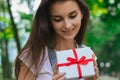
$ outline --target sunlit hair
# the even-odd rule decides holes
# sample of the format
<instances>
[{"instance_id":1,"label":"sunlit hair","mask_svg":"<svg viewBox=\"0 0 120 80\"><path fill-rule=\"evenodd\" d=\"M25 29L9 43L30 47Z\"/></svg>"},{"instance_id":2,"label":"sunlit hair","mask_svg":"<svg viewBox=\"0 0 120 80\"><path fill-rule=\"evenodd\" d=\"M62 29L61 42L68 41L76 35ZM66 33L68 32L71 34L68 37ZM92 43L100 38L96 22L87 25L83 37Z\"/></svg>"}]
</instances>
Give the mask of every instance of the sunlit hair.
<instances>
[{"instance_id":1,"label":"sunlit hair","mask_svg":"<svg viewBox=\"0 0 120 80\"><path fill-rule=\"evenodd\" d=\"M42 58L39 60L41 60L40 62L42 65L45 53L44 50L45 52L45 46L47 46L51 48L54 48L55 44L56 46L55 39L55 32L50 21L50 16L49 11L51 7L54 3L59 1L60 2L69 1L67 0L42 0L38 8L38 9L35 14L32 27L30 35L28 40L26 44L22 50L20 52L16 59L15 68L15 74L17 79L19 74L21 63L21 62L18 57L19 57L20 54L25 50L29 48L29 53L32 55L31 64L32 67L33 63L37 66L38 66L37 63L38 63L39 58ZM81 27L78 33L75 38L76 41L79 45L82 44L86 30L89 18L89 11L88 7L85 2L85 0L75 0L79 6L80 9L83 15L83 18L81 22ZM40 68L42 66L40 65L39 65ZM38 70L38 68L35 69ZM43 54L42 52L43 50ZM37 73L36 74L37 76Z\"/></svg>"}]
</instances>

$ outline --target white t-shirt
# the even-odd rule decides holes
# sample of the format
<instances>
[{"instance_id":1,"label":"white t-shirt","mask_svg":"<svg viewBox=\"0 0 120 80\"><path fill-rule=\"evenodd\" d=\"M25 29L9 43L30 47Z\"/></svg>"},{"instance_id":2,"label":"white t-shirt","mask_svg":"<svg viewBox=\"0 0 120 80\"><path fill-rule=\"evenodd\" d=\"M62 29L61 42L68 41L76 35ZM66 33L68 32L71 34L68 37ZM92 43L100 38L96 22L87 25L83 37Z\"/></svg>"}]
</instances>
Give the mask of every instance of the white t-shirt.
<instances>
[{"instance_id":1,"label":"white t-shirt","mask_svg":"<svg viewBox=\"0 0 120 80\"><path fill-rule=\"evenodd\" d=\"M41 69L41 70L38 71L38 75L36 79L37 80L52 80L53 75L53 71L49 58L48 53L48 49L46 46L45 51L47 54L45 56L46 59L45 60ZM28 67L30 67L30 63L31 55L28 56L27 53L28 55L28 50L27 50L23 51L23 52L19 57L20 60ZM34 64L30 69L33 74L35 74L36 68L35 70ZM79 79L80 80L85 80L83 79ZM78 79L77 79L77 80L78 80Z\"/></svg>"}]
</instances>

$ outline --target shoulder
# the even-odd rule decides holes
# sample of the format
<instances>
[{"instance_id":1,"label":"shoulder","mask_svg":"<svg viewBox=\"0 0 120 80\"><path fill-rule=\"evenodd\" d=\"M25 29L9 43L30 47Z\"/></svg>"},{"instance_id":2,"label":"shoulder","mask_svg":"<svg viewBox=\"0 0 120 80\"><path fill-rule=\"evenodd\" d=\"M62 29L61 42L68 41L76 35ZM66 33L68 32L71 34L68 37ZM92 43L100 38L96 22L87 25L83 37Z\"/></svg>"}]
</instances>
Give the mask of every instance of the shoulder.
<instances>
[{"instance_id":1,"label":"shoulder","mask_svg":"<svg viewBox=\"0 0 120 80\"><path fill-rule=\"evenodd\" d=\"M44 55L45 56L43 60L42 59L41 57L43 57L43 56L40 56L39 62L38 62L36 67L36 64L32 63L32 50L29 48L22 51L18 58L22 61L22 64L23 62L25 66L29 68L30 71L34 74L36 74L38 69L39 71L41 67L41 64L44 64L43 62L45 62L45 61L48 56L48 51L47 47L45 47L45 51L42 51L41 53L45 52L44 53ZM42 63L41 62L42 60ZM37 68L37 69L36 70L36 68Z\"/></svg>"},{"instance_id":2,"label":"shoulder","mask_svg":"<svg viewBox=\"0 0 120 80\"><path fill-rule=\"evenodd\" d=\"M31 49L29 48L22 50L18 58L22 61L29 59L30 59L31 55Z\"/></svg>"},{"instance_id":3,"label":"shoulder","mask_svg":"<svg viewBox=\"0 0 120 80\"><path fill-rule=\"evenodd\" d=\"M32 64L31 65L32 56L31 52L32 52L30 48L29 48L22 50L18 58L20 59L22 63L21 66L21 68L23 63L27 68L31 68L29 69L32 73L33 71L33 75L35 73L33 69L35 67L31 66Z\"/></svg>"},{"instance_id":4,"label":"shoulder","mask_svg":"<svg viewBox=\"0 0 120 80\"><path fill-rule=\"evenodd\" d=\"M87 46L83 44L81 44L77 46L79 47L77 48L86 48Z\"/></svg>"}]
</instances>

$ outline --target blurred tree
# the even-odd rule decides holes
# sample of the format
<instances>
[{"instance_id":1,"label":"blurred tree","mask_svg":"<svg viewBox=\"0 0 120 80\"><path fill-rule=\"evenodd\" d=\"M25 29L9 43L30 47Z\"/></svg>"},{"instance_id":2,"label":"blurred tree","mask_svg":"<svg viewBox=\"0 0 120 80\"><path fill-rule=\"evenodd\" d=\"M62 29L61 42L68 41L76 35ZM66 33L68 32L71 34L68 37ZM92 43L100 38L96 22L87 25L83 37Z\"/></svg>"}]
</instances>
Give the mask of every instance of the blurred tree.
<instances>
[{"instance_id":1,"label":"blurred tree","mask_svg":"<svg viewBox=\"0 0 120 80\"><path fill-rule=\"evenodd\" d=\"M15 40L17 45L18 53L21 49L20 43L19 39L18 30L16 25L14 21L14 20L11 9L10 1L8 0L7 0L8 10L9 16L10 14L11 23L13 28Z\"/></svg>"},{"instance_id":2,"label":"blurred tree","mask_svg":"<svg viewBox=\"0 0 120 80\"><path fill-rule=\"evenodd\" d=\"M0 29L0 36L1 50L1 60L2 62L1 61L2 65L3 78L6 79L6 78L10 79L11 77L12 70L11 69L11 65L9 61L8 50L8 45L9 37L11 36L11 32L12 30L8 27L7 26L9 25L5 25L10 22L6 17L5 19L6 15L6 7L5 9L6 5L4 1L1 1L2 5L1 6L1 11L0 15L1 13L0 20L0 26L1 24Z\"/></svg>"},{"instance_id":3,"label":"blurred tree","mask_svg":"<svg viewBox=\"0 0 120 80\"><path fill-rule=\"evenodd\" d=\"M8 45L9 39L14 38L16 42L18 51L20 51L21 47L20 44L20 40L18 34L18 29L20 32L20 27L19 29L14 21L14 18L12 13L11 8L12 5L10 3L12 2L9 0L5 0L7 1L1 0L0 1L0 15L1 13L0 18L0 46L1 52L0 54L2 58L2 64L3 78L6 79L6 78L10 79L11 77L12 70L11 65L9 61L8 50ZM18 22L19 27L21 23L22 22L24 26L24 30L27 30L25 31L30 32L30 28L31 30L30 26L32 25L31 23L33 16L33 12L32 5L33 7L32 1L31 1L27 0L29 1L25 1L26 2L28 3L30 12L29 14L23 12L19 12L19 14L21 19L20 24ZM23 3L24 1L24 0L23 1L21 0ZM31 2L31 4L29 3ZM22 4L21 2L20 4Z\"/></svg>"},{"instance_id":4,"label":"blurred tree","mask_svg":"<svg viewBox=\"0 0 120 80\"><path fill-rule=\"evenodd\" d=\"M27 31L25 32L30 32L31 31L31 27L34 13L33 8L34 4L33 6L34 0L29 1L29 0L24 1L26 0L20 0L20 3L18 4L23 4L24 2L27 3L29 11L29 13L21 12L19 10L20 18L21 22L25 22L24 25L24 29ZM20 24L21 24L21 23L20 22Z\"/></svg>"},{"instance_id":5,"label":"blurred tree","mask_svg":"<svg viewBox=\"0 0 120 80\"><path fill-rule=\"evenodd\" d=\"M33 6L34 0L29 1L31 0L20 0L20 4L24 3L25 2L26 2L30 11L30 13L32 13L34 12L33 9L34 4Z\"/></svg>"}]
</instances>

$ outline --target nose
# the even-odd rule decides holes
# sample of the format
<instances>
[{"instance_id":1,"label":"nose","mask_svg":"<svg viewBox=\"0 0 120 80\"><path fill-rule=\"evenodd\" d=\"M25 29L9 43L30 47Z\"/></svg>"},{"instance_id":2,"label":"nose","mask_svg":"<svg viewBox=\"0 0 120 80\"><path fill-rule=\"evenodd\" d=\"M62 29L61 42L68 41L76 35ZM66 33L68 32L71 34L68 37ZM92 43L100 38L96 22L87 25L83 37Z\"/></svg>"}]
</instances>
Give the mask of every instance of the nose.
<instances>
[{"instance_id":1,"label":"nose","mask_svg":"<svg viewBox=\"0 0 120 80\"><path fill-rule=\"evenodd\" d=\"M64 27L67 29L71 29L72 28L72 24L70 20L66 19L65 19L64 23Z\"/></svg>"}]
</instances>

